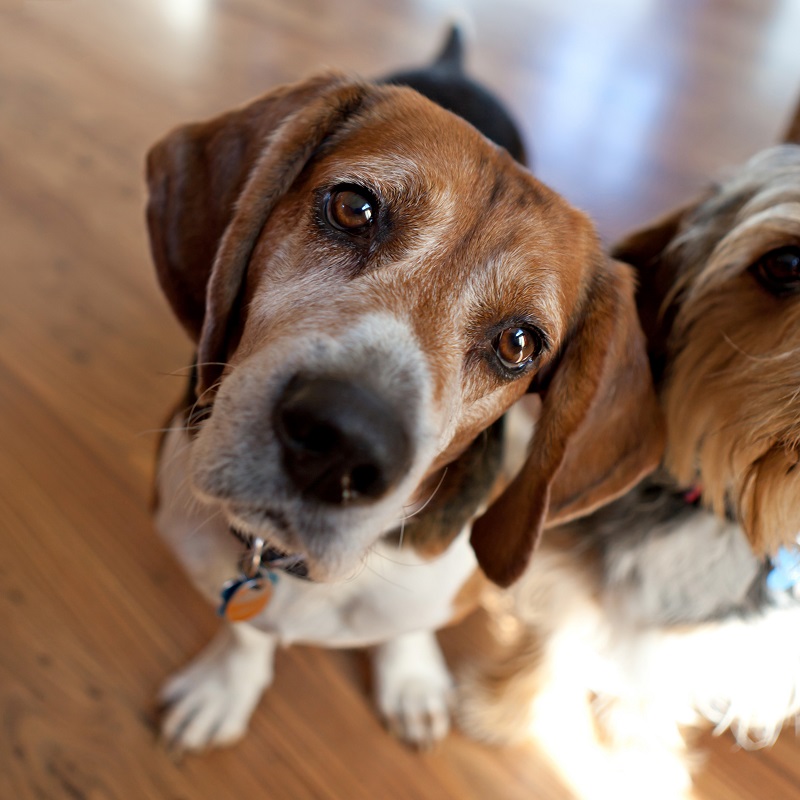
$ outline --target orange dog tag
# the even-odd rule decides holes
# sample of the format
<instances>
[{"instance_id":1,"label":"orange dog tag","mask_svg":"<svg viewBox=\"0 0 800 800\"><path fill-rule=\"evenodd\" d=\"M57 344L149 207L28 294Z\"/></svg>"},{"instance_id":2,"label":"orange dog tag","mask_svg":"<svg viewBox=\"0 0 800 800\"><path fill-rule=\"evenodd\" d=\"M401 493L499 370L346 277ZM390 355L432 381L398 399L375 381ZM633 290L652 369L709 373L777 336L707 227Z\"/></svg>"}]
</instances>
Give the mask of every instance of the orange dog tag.
<instances>
[{"instance_id":1,"label":"orange dog tag","mask_svg":"<svg viewBox=\"0 0 800 800\"><path fill-rule=\"evenodd\" d=\"M273 593L273 585L274 577L270 574L264 574L251 578L243 577L227 582L221 590L221 603L217 613L231 622L245 621L251 619L259 613L268 605Z\"/></svg>"}]
</instances>

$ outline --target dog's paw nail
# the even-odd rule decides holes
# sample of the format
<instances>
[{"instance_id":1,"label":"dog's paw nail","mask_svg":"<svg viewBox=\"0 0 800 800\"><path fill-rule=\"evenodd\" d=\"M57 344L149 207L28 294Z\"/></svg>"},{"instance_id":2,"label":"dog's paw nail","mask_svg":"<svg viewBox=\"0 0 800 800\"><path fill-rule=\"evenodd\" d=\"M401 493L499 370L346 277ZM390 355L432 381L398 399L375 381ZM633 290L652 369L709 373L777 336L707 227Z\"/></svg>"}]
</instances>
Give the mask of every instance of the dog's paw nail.
<instances>
[{"instance_id":1,"label":"dog's paw nail","mask_svg":"<svg viewBox=\"0 0 800 800\"><path fill-rule=\"evenodd\" d=\"M420 750L430 750L447 735L450 725L450 685L437 678L430 681L421 676L410 678L394 688L393 692L385 692L380 701L381 711L388 728L394 735Z\"/></svg>"},{"instance_id":2,"label":"dog's paw nail","mask_svg":"<svg viewBox=\"0 0 800 800\"><path fill-rule=\"evenodd\" d=\"M187 752L197 753L213 747L230 745L242 737L246 731L251 715L272 675L271 661L264 647L238 647L228 634L226 638L217 639L186 668L168 680L159 696L164 708L161 726L161 740L168 752L178 758Z\"/></svg>"}]
</instances>

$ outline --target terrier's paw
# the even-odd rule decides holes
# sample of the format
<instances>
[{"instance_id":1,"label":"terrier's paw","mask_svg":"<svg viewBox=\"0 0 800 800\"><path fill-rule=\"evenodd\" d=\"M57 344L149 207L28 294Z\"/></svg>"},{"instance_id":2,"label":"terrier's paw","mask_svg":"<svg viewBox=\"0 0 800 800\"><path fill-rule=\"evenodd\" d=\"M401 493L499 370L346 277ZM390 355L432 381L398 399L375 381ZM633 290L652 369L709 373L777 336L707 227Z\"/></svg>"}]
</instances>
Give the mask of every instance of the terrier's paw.
<instances>
[{"instance_id":1,"label":"terrier's paw","mask_svg":"<svg viewBox=\"0 0 800 800\"><path fill-rule=\"evenodd\" d=\"M454 717L460 730L469 737L493 745L506 745L526 740L529 725L533 688L528 685L527 675L506 673L494 670L489 667L479 668L474 666L459 674L458 687L455 699Z\"/></svg>"},{"instance_id":2,"label":"terrier's paw","mask_svg":"<svg viewBox=\"0 0 800 800\"><path fill-rule=\"evenodd\" d=\"M274 644L272 637L254 629L238 625L223 628L210 644L186 667L168 679L159 696L165 709L161 727L161 737L168 748L178 753L186 751L201 751L209 747L230 745L240 739L246 731L251 716L264 690L272 680Z\"/></svg>"},{"instance_id":3,"label":"terrier's paw","mask_svg":"<svg viewBox=\"0 0 800 800\"><path fill-rule=\"evenodd\" d=\"M375 679L377 705L390 731L399 738L420 749L428 749L447 735L450 725L450 710L453 688L452 680L433 634L422 633L404 636L387 643L376 650L375 659L376 674Z\"/></svg>"}]
</instances>

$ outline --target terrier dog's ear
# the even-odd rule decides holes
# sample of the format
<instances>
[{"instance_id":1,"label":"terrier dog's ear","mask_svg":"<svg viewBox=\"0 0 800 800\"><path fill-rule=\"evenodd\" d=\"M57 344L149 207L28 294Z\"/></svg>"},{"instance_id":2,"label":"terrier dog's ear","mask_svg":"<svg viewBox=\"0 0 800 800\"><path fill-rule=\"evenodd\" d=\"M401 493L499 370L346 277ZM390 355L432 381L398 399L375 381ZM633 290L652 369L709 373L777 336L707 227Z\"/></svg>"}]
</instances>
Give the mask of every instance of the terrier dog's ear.
<instances>
[{"instance_id":1,"label":"terrier dog's ear","mask_svg":"<svg viewBox=\"0 0 800 800\"><path fill-rule=\"evenodd\" d=\"M229 318L237 300L249 259L267 217L324 139L361 105L367 88L332 72L294 85L282 87L241 108L202 123L180 126L152 147L147 158L148 203L147 217L152 253L162 288L176 315L198 346L198 393L205 391L219 374L226 357Z\"/></svg>"},{"instance_id":2,"label":"terrier dog's ear","mask_svg":"<svg viewBox=\"0 0 800 800\"><path fill-rule=\"evenodd\" d=\"M642 294L647 292L648 275L656 268L659 257L677 234L684 218L704 197L698 200L674 210L658 218L644 227L627 236L612 247L611 256L632 266L637 270L638 276L640 304ZM799 101L782 138L782 142L790 144L800 144L800 103ZM663 299L665 292L659 295Z\"/></svg>"},{"instance_id":3,"label":"terrier dog's ear","mask_svg":"<svg viewBox=\"0 0 800 800\"><path fill-rule=\"evenodd\" d=\"M640 275L644 275L650 267L653 267L664 250L676 236L680 227L682 219L691 207L684 206L660 217L646 226L627 236L612 247L611 257L634 267Z\"/></svg>"},{"instance_id":4,"label":"terrier dog's ear","mask_svg":"<svg viewBox=\"0 0 800 800\"><path fill-rule=\"evenodd\" d=\"M542 394L542 409L523 469L498 500L474 523L471 542L486 576L505 587L522 575L544 527L582 516L623 493L659 464L664 444L663 420L653 385L634 301L634 281L630 268L613 262L598 272L589 292L583 313L563 347L557 364L547 380L547 385L533 387Z\"/></svg>"},{"instance_id":5,"label":"terrier dog's ear","mask_svg":"<svg viewBox=\"0 0 800 800\"><path fill-rule=\"evenodd\" d=\"M782 139L783 142L791 144L800 144L800 102L798 102L786 131Z\"/></svg>"},{"instance_id":6,"label":"terrier dog's ear","mask_svg":"<svg viewBox=\"0 0 800 800\"><path fill-rule=\"evenodd\" d=\"M664 305L666 298L671 296L671 291L675 281L674 266L662 257L663 253L678 235L684 222L699 204L695 202L672 211L626 237L611 248L611 256L635 268L637 285L636 302L640 324L644 333L654 379L659 384L666 361L666 343L673 316Z\"/></svg>"},{"instance_id":7,"label":"terrier dog's ear","mask_svg":"<svg viewBox=\"0 0 800 800\"><path fill-rule=\"evenodd\" d=\"M661 264L661 255L678 234L685 219L707 198L705 194L691 203L671 211L619 241L611 248L611 257L635 267L637 275L637 305L641 324L647 340L656 379L658 380L669 321L664 319L665 311L663 304L676 280L668 265ZM782 139L785 143L800 144L800 103L798 103Z\"/></svg>"}]
</instances>

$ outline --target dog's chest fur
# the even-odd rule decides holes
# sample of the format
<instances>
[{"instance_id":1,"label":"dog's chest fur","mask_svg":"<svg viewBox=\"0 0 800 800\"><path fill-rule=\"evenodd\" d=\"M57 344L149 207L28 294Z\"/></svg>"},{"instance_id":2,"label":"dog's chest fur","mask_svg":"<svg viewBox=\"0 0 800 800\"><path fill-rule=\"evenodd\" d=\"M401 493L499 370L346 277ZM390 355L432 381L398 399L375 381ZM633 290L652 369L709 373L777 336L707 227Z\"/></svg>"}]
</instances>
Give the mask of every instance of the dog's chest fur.
<instances>
[{"instance_id":1,"label":"dog's chest fur","mask_svg":"<svg viewBox=\"0 0 800 800\"><path fill-rule=\"evenodd\" d=\"M703 622L735 614L746 615L762 611L771 602L766 593L766 575L770 565L755 557L740 526L735 522L721 519L692 502L661 473L645 480L627 495L574 526L579 538L590 548L600 571L604 597L628 620L639 625L671 625Z\"/></svg>"},{"instance_id":2,"label":"dog's chest fur","mask_svg":"<svg viewBox=\"0 0 800 800\"><path fill-rule=\"evenodd\" d=\"M249 622L261 629L275 633L285 646L296 642L334 647L364 646L381 642L413 630L438 628L450 622L454 613L454 601L460 589L478 566L469 542L468 531L464 529L442 553L431 559L422 558L409 548L400 548L390 542L379 542L370 552L359 571L348 581L332 584L313 583L279 573L273 596L267 608ZM235 575L243 547L229 532L224 516L197 501L192 494L188 478L190 443L185 431L176 426L165 438L161 454L158 479L159 495L156 523L162 535L176 553L198 589L214 604L218 603L221 585Z\"/></svg>"},{"instance_id":3,"label":"dog's chest fur","mask_svg":"<svg viewBox=\"0 0 800 800\"><path fill-rule=\"evenodd\" d=\"M546 672L555 685L548 691L591 692L603 709L603 723L614 738L631 734L616 727L619 721L610 710L617 707L646 708L655 730L666 739L676 734L675 723L692 724L705 717L721 731L730 728L743 747L772 743L785 719L800 711L800 603L792 592L773 594L765 586L769 564L753 556L740 526L691 504L657 475L642 482L634 491L587 519L550 534L522 588L515 589L517 607L523 619L533 619L540 630L548 629ZM545 606L554 612L544 620L539 614Z\"/></svg>"}]
</instances>

